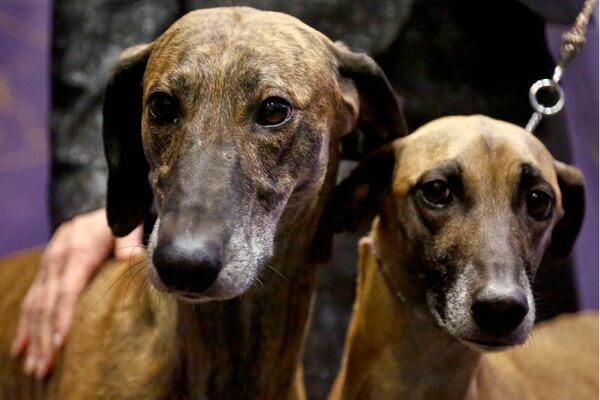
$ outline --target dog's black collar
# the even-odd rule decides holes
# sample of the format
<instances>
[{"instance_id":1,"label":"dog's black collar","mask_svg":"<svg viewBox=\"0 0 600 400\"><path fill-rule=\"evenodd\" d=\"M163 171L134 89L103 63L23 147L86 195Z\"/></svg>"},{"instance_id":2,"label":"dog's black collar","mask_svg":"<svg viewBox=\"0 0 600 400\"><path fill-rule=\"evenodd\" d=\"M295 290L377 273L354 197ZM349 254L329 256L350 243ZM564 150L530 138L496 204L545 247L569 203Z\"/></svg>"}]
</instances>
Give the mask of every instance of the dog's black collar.
<instances>
[{"instance_id":1,"label":"dog's black collar","mask_svg":"<svg viewBox=\"0 0 600 400\"><path fill-rule=\"evenodd\" d=\"M372 245L373 256L375 259L377 264L378 270L381 273L388 288L397 299L403 304L407 303L406 299L400 290L397 290L394 286L393 282L390 275L386 269L380 257L377 249L375 243L374 239Z\"/></svg>"}]
</instances>

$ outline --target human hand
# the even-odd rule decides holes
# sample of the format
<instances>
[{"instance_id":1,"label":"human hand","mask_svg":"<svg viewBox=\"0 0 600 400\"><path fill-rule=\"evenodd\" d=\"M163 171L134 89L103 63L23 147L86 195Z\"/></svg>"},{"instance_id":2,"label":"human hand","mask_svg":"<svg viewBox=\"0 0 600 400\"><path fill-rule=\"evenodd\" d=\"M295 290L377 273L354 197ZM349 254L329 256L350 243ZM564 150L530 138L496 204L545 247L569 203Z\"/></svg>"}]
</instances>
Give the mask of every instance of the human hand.
<instances>
[{"instance_id":1,"label":"human hand","mask_svg":"<svg viewBox=\"0 0 600 400\"><path fill-rule=\"evenodd\" d=\"M117 260L126 261L131 256L144 251L142 243L142 225L138 227L126 237L116 239L112 234L106 220L106 209L102 208L78 216L60 225L53 235L43 254L39 270L21 306L19 321L11 351L13 358L24 352L24 372L42 378L48 373L70 327L79 297L85 287L102 262L110 256L112 251Z\"/></svg>"}]
</instances>

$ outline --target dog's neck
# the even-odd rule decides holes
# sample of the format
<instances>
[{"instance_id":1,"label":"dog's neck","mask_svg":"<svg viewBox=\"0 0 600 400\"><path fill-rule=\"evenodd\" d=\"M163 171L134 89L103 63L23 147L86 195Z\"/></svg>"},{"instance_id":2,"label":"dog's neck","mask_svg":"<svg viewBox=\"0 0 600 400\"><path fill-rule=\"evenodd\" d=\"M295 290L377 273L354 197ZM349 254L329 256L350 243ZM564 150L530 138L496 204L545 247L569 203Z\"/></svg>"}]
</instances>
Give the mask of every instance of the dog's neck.
<instances>
[{"instance_id":1,"label":"dog's neck","mask_svg":"<svg viewBox=\"0 0 600 400\"><path fill-rule=\"evenodd\" d=\"M249 398L286 398L296 368L300 361L307 322L309 317L316 272L314 266L305 260L306 249L310 244L308 239L298 237L272 258L260 279L262 283L237 299L194 306L181 303L179 309L178 334L183 345L181 354L185 384L192 394L201 393L211 398L225 399L229 398L242 399L247 392ZM300 229L294 232L307 232Z\"/></svg>"},{"instance_id":2,"label":"dog's neck","mask_svg":"<svg viewBox=\"0 0 600 400\"><path fill-rule=\"evenodd\" d=\"M376 255L379 231L376 223L370 237L360 242L359 278L354 313L349 330L342 369L331 398L351 398L372 399L387 398L410 399L474 399L481 380L487 375L488 366L479 353L463 344L439 327L432 316L425 310L425 304L413 304L410 297L402 294L399 283L393 280L398 277L389 272L398 270L398 265L391 266Z\"/></svg>"},{"instance_id":3,"label":"dog's neck","mask_svg":"<svg viewBox=\"0 0 600 400\"><path fill-rule=\"evenodd\" d=\"M189 398L241 399L248 398L281 399L295 398L296 394L304 392L301 376L301 357L308 325L316 280L316 262L312 260L313 242L326 197L321 195L332 188L337 167L337 162L330 169L322 190L286 211L282 219L285 229L279 229L275 241L275 253L263 270L258 285L240 297L233 300L196 305L180 303L178 309L178 340L181 344L180 359L177 385L187 388Z\"/></svg>"}]
</instances>

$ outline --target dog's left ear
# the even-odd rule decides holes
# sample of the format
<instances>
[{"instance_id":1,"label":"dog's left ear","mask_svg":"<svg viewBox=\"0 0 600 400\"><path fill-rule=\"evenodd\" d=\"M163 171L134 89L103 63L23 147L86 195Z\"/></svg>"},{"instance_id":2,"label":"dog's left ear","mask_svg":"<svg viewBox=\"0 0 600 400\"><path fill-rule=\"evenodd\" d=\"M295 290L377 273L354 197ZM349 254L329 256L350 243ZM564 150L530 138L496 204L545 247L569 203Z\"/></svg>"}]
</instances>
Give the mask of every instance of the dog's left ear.
<instances>
[{"instance_id":1,"label":"dog's left ear","mask_svg":"<svg viewBox=\"0 0 600 400\"><path fill-rule=\"evenodd\" d=\"M337 59L340 78L340 86L347 118L351 123L343 133L349 133L342 138L342 159L361 160L368 154L382 145L407 134L408 131L399 98L382 70L374 60L366 54L353 52L337 41L334 45L334 52Z\"/></svg>"},{"instance_id":2,"label":"dog's left ear","mask_svg":"<svg viewBox=\"0 0 600 400\"><path fill-rule=\"evenodd\" d=\"M384 198L391 188L396 158L396 150L392 144L386 144L366 157L335 189L331 200L327 205L325 212L326 218L335 232L348 231L354 231L360 228L365 228L381 210Z\"/></svg>"},{"instance_id":3,"label":"dog's left ear","mask_svg":"<svg viewBox=\"0 0 600 400\"><path fill-rule=\"evenodd\" d=\"M108 221L114 235L125 236L141 223L150 210L152 195L148 180L149 168L143 151L141 133L142 111L142 83L147 61L151 51L151 45L140 45L125 50L121 55L106 88L104 99L103 116L103 133L105 153L108 164L109 175L108 180L107 209Z\"/></svg>"},{"instance_id":4,"label":"dog's left ear","mask_svg":"<svg viewBox=\"0 0 600 400\"><path fill-rule=\"evenodd\" d=\"M580 170L572 166L566 164L559 161L555 161L555 169L562 197L562 204L564 211L564 216L557 223L553 231L551 243L548 250L554 257L561 258L568 256L574 244L581 227L584 215L585 207L585 201L584 178Z\"/></svg>"},{"instance_id":5,"label":"dog's left ear","mask_svg":"<svg viewBox=\"0 0 600 400\"><path fill-rule=\"evenodd\" d=\"M372 219L380 212L385 196L391 188L397 152L392 143L388 143L370 154L336 187L329 197L322 217L319 222L313 253L316 261L325 263L331 256L332 246L331 239L334 233L345 231L354 231L367 228Z\"/></svg>"}]
</instances>

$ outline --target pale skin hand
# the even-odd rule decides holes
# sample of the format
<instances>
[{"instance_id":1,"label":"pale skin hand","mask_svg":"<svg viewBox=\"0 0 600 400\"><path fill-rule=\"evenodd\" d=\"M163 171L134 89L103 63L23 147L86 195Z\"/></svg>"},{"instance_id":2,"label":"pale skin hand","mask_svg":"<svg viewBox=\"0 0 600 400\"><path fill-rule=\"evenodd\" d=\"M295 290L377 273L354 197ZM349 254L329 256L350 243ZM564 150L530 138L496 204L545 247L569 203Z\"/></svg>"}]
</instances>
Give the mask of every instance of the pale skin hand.
<instances>
[{"instance_id":1,"label":"pale skin hand","mask_svg":"<svg viewBox=\"0 0 600 400\"><path fill-rule=\"evenodd\" d=\"M47 374L69 330L79 296L97 269L113 252L117 260L126 261L132 256L143 252L142 239L142 226L138 227L126 237L115 238L108 227L105 208L77 216L59 226L53 235L43 255L39 271L22 304L19 322L11 351L14 358L24 352L24 372L42 378Z\"/></svg>"}]
</instances>

